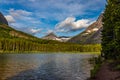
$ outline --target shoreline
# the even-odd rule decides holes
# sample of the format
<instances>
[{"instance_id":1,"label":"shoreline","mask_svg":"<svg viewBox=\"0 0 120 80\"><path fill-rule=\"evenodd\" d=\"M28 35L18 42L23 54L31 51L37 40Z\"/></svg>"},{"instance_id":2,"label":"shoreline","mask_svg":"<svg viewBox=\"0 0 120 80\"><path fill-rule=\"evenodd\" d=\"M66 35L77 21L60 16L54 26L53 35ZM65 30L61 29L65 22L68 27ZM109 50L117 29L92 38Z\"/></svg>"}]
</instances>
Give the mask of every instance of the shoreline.
<instances>
[{"instance_id":1,"label":"shoreline","mask_svg":"<svg viewBox=\"0 0 120 80\"><path fill-rule=\"evenodd\" d=\"M115 62L109 62L107 61L102 64L101 65L99 69L93 78L87 79L90 80L120 80L120 67L119 70L117 69L116 68L117 65L114 64L118 62L113 61ZM119 65L120 65L120 64L119 63Z\"/></svg>"},{"instance_id":2,"label":"shoreline","mask_svg":"<svg viewBox=\"0 0 120 80\"><path fill-rule=\"evenodd\" d=\"M52 54L57 53L55 54L59 53L57 54L61 53L72 54L82 54L80 53L84 54L82 53L87 54L99 54L100 56L101 52L82 52L76 51L72 51L68 52L70 51L64 51L56 52L52 51L54 52L50 51L17 51L19 52L15 51L3 51L1 52L0 50L0 54L40 54L44 53L48 54Z\"/></svg>"}]
</instances>

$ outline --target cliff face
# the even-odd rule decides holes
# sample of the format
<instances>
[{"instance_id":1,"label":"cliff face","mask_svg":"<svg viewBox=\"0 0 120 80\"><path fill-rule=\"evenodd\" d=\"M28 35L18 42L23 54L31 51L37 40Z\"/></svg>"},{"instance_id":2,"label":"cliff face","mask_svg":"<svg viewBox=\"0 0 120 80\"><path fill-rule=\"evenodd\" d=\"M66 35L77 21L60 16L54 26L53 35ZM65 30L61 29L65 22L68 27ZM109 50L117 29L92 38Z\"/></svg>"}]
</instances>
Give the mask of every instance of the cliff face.
<instances>
[{"instance_id":1,"label":"cliff face","mask_svg":"<svg viewBox=\"0 0 120 80\"><path fill-rule=\"evenodd\" d=\"M96 28L96 31L102 27L102 24L103 14L101 14L96 21L97 22L95 22L89 26L88 27L85 31L86 32L90 32L91 31L92 33L92 29L94 32Z\"/></svg>"},{"instance_id":2,"label":"cliff face","mask_svg":"<svg viewBox=\"0 0 120 80\"><path fill-rule=\"evenodd\" d=\"M103 14L101 14L96 21L97 22L95 22L89 26L88 25L88 29L87 27L85 31L81 33L76 36L75 36L69 40L67 41L69 42L76 43L89 44L101 43L101 33L103 24L102 26L102 24Z\"/></svg>"},{"instance_id":3,"label":"cliff face","mask_svg":"<svg viewBox=\"0 0 120 80\"><path fill-rule=\"evenodd\" d=\"M8 25L8 22L7 21L1 12L0 13L0 23L2 23Z\"/></svg>"},{"instance_id":4,"label":"cliff face","mask_svg":"<svg viewBox=\"0 0 120 80\"><path fill-rule=\"evenodd\" d=\"M101 43L101 35L102 27L97 31L92 34L94 35L92 35L87 39L85 43L88 44L96 44Z\"/></svg>"}]
</instances>

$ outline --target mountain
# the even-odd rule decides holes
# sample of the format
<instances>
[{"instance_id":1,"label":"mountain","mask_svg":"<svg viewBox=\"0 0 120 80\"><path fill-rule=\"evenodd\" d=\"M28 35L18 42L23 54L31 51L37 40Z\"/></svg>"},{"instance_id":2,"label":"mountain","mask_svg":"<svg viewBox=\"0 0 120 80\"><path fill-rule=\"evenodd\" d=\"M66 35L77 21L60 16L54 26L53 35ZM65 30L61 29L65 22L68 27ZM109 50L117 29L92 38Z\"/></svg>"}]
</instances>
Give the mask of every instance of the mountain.
<instances>
[{"instance_id":1,"label":"mountain","mask_svg":"<svg viewBox=\"0 0 120 80\"><path fill-rule=\"evenodd\" d=\"M37 38L29 34L25 33L21 31L19 31L14 29L8 25L8 21L7 21L4 16L0 11L0 38L16 38L29 39L30 40L37 39Z\"/></svg>"},{"instance_id":2,"label":"mountain","mask_svg":"<svg viewBox=\"0 0 120 80\"><path fill-rule=\"evenodd\" d=\"M16 30L9 26L7 22L5 21L8 21L4 18L3 14L1 18L0 16L0 53L3 53L16 52L14 53L18 52L16 53L20 52L24 52L25 50L25 52L34 51L32 52L36 51L34 52L38 51L43 52L41 51L45 52L49 52L47 51L52 52L52 51L55 52L68 51L72 52L70 51L83 51L81 52L85 51L88 52L93 51L93 49L90 48L92 48L95 47L93 48L99 47L97 48L101 47L97 45L93 46L95 45L89 45L85 46L77 44L75 44L64 42L65 40L66 39L70 38L68 37L63 36L59 37L58 37L53 33L51 33L44 37L47 39L50 39L48 40L46 40L38 38L28 34L21 31ZM100 51L99 49L95 49L94 51L97 52L95 51ZM63 41L63 42L57 41L55 40L59 40ZM56 39L54 40L50 40L51 39ZM85 49L88 48L87 50ZM3 20L4 19L6 20Z\"/></svg>"},{"instance_id":3,"label":"mountain","mask_svg":"<svg viewBox=\"0 0 120 80\"><path fill-rule=\"evenodd\" d=\"M7 21L1 12L0 13L0 23L2 23L8 25L8 22Z\"/></svg>"},{"instance_id":4,"label":"mountain","mask_svg":"<svg viewBox=\"0 0 120 80\"><path fill-rule=\"evenodd\" d=\"M32 40L37 38L29 34L25 33L21 31L16 30L11 27L8 25L8 21L7 21L4 16L0 11L0 38L19 38L28 39Z\"/></svg>"},{"instance_id":5,"label":"mountain","mask_svg":"<svg viewBox=\"0 0 120 80\"><path fill-rule=\"evenodd\" d=\"M88 44L92 44L101 43L101 34L102 28L103 24L102 26L103 22L102 24L103 14L101 14L96 21L97 22L95 22L89 26L88 25L88 29L87 27L86 30L79 34L73 37L69 40L68 41L68 42L75 43Z\"/></svg>"},{"instance_id":6,"label":"mountain","mask_svg":"<svg viewBox=\"0 0 120 80\"><path fill-rule=\"evenodd\" d=\"M23 40L27 42L32 41L34 44L34 42L38 44L38 43L41 44L52 44L56 43L59 44L60 43L61 45L61 42L50 40L46 40L39 38L36 37L32 35L25 33L21 31L16 30L9 26L7 21L3 15L2 14L1 12L0 14L0 39L10 39L11 41L11 38L14 42L15 39L21 40L19 41ZM30 44L32 44L31 42Z\"/></svg>"},{"instance_id":7,"label":"mountain","mask_svg":"<svg viewBox=\"0 0 120 80\"><path fill-rule=\"evenodd\" d=\"M51 33L50 33L42 38L43 39L50 40L54 40L62 42L65 42L69 40L71 38L64 36L59 36L61 37L56 36L53 32Z\"/></svg>"},{"instance_id":8,"label":"mountain","mask_svg":"<svg viewBox=\"0 0 120 80\"><path fill-rule=\"evenodd\" d=\"M59 43L61 42L50 40L44 40L40 38L38 38L29 34L25 33L21 31L16 30L12 28L8 25L1 23L0 26L0 39L4 38L7 39L14 39L12 40L17 39L22 39L28 41L36 42L41 44L42 42L42 44L53 43Z\"/></svg>"},{"instance_id":9,"label":"mountain","mask_svg":"<svg viewBox=\"0 0 120 80\"><path fill-rule=\"evenodd\" d=\"M2 24L1 22L0 27L0 37L3 38L17 38L30 39L34 39L35 37L26 33L16 30L12 28L5 24Z\"/></svg>"},{"instance_id":10,"label":"mountain","mask_svg":"<svg viewBox=\"0 0 120 80\"><path fill-rule=\"evenodd\" d=\"M43 37L42 39L51 40L55 40L62 41L53 33L49 33L49 34Z\"/></svg>"},{"instance_id":11,"label":"mountain","mask_svg":"<svg viewBox=\"0 0 120 80\"><path fill-rule=\"evenodd\" d=\"M61 39L61 42L66 42L72 37L63 36L58 37Z\"/></svg>"}]
</instances>

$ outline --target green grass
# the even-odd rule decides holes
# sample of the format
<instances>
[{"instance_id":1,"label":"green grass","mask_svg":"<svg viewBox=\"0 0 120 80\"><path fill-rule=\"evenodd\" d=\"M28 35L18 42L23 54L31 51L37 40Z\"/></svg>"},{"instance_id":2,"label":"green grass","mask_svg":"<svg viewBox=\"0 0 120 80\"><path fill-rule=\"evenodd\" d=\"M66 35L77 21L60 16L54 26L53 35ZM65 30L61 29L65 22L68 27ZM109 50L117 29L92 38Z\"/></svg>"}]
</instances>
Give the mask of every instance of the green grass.
<instances>
[{"instance_id":1,"label":"green grass","mask_svg":"<svg viewBox=\"0 0 120 80\"><path fill-rule=\"evenodd\" d=\"M120 70L120 64L119 64L115 66L114 69L116 70Z\"/></svg>"},{"instance_id":2,"label":"green grass","mask_svg":"<svg viewBox=\"0 0 120 80\"><path fill-rule=\"evenodd\" d=\"M94 79L101 66L103 62L102 58L100 56L98 57L94 57L89 60L92 65L93 63L93 69L91 71L91 77L89 78Z\"/></svg>"},{"instance_id":3,"label":"green grass","mask_svg":"<svg viewBox=\"0 0 120 80\"><path fill-rule=\"evenodd\" d=\"M96 64L95 66L94 64L94 68L95 69L91 70L91 78L95 78L95 77L101 66L101 64Z\"/></svg>"}]
</instances>

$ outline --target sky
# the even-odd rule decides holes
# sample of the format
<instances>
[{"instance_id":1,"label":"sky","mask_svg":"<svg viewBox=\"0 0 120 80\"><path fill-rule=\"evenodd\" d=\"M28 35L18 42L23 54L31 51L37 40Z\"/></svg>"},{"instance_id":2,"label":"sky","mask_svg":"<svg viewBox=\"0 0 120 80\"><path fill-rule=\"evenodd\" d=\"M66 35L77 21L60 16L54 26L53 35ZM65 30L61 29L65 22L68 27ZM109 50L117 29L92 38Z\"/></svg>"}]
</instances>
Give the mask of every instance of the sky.
<instances>
[{"instance_id":1,"label":"sky","mask_svg":"<svg viewBox=\"0 0 120 80\"><path fill-rule=\"evenodd\" d=\"M104 10L106 2L106 0L0 0L0 13L1 11L9 23L10 26L16 29L33 35L40 38L52 32L59 36L74 36L85 30L88 26L94 22L95 22L98 17Z\"/></svg>"}]
</instances>

